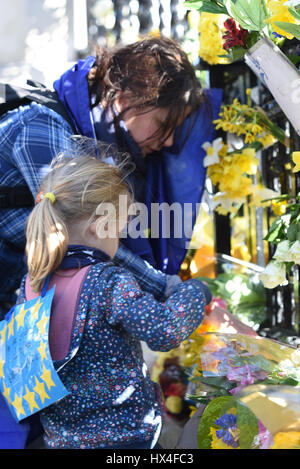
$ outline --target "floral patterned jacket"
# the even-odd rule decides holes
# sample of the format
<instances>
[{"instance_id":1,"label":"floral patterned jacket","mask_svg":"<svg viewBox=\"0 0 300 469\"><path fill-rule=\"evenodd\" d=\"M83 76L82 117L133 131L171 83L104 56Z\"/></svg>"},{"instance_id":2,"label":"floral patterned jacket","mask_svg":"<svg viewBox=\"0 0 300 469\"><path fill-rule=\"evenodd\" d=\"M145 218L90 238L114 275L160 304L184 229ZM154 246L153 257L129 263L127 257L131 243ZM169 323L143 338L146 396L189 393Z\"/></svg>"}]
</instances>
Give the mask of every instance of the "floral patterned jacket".
<instances>
[{"instance_id":1,"label":"floral patterned jacket","mask_svg":"<svg viewBox=\"0 0 300 469\"><path fill-rule=\"evenodd\" d=\"M91 266L88 270L78 297L77 306L74 316L69 352L63 361L54 363L61 380L71 394L40 412L41 421L45 431L45 443L50 448L117 448L124 445L149 443L149 447L153 447L158 439L162 424L162 412L155 385L151 380L142 353L140 341L145 341L153 351L166 351L178 347L201 323L206 302L200 283L196 280L190 280L178 284L165 302L158 302L152 295L141 290L133 275L126 270L115 266L110 262L101 262ZM25 301L25 279L23 279L18 303Z\"/></svg>"}]
</instances>

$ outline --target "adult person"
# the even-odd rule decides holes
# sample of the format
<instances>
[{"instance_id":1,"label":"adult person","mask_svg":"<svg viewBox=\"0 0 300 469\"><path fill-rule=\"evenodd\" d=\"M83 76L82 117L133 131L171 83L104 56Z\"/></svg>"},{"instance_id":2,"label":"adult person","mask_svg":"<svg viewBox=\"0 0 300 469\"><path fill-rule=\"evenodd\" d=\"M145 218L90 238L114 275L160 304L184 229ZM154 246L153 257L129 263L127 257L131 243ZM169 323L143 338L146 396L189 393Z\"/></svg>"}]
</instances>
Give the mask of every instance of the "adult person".
<instances>
[{"instance_id":1,"label":"adult person","mask_svg":"<svg viewBox=\"0 0 300 469\"><path fill-rule=\"evenodd\" d=\"M136 200L150 204L154 202L200 202L204 183L204 171L201 155L201 144L212 136L212 120L220 103L220 96L205 96L196 77L194 69L179 45L170 39L149 37L135 43L108 51L100 49L96 55L80 61L53 83L54 87L72 122L76 134L104 142L117 144L119 149L130 153L136 167L132 179ZM35 199L42 179L51 161L60 152L68 151L74 130L63 117L44 105L33 102L7 113L0 121L0 144L1 152L0 185L15 188L26 185ZM2 208L0 215L0 300L3 314L15 300L14 293L27 269L24 260L25 236L25 224L31 208L22 206L19 200L18 207ZM130 257L132 251L157 268L171 274L177 273L186 250L184 237L178 240L171 237L167 240L144 238L123 240L130 250L120 252L120 263L134 262L140 258ZM149 275L153 275L159 284L164 281L155 270L149 270ZM194 223L196 213L195 209L191 215ZM167 263L171 259L174 265Z\"/></svg>"}]
</instances>

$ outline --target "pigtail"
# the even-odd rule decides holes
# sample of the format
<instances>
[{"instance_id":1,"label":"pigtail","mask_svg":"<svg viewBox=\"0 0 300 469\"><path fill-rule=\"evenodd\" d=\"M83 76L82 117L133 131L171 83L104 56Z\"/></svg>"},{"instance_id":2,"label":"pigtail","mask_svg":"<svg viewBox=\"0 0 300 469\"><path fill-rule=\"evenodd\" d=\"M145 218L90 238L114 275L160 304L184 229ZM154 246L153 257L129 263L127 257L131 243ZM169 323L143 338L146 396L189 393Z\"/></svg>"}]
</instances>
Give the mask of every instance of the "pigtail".
<instances>
[{"instance_id":1,"label":"pigtail","mask_svg":"<svg viewBox=\"0 0 300 469\"><path fill-rule=\"evenodd\" d=\"M58 268L62 261L66 252L68 244L68 231L66 226L60 215L58 210L54 203L49 198L44 198L35 206L28 219L26 233L27 240L26 247L26 251L29 277L31 286L34 292L39 292L47 276Z\"/></svg>"}]
</instances>

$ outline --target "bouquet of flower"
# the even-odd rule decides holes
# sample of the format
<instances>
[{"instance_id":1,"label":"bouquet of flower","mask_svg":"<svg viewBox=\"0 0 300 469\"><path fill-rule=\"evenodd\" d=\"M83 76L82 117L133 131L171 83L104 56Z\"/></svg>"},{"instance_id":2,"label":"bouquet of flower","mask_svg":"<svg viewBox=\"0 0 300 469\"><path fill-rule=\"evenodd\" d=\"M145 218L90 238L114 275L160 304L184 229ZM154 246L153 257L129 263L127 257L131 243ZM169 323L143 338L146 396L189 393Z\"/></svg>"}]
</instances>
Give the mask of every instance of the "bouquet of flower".
<instances>
[{"instance_id":1,"label":"bouquet of flower","mask_svg":"<svg viewBox=\"0 0 300 469\"><path fill-rule=\"evenodd\" d=\"M282 416L277 427L272 420L274 412L269 414L264 411L266 403L262 407L259 401L254 402L257 397L255 393L259 388L260 396L274 393L287 392L299 399L300 393L300 350L275 341L257 336L253 337L237 334L206 333L193 336L194 348L198 348L198 359L190 370L190 384L188 390L187 398L197 406L202 403L207 404L201 418L198 433L198 444L200 449L235 449L239 448L250 449L264 449L276 447L276 435L285 429ZM287 408L291 417L292 408ZM293 416L293 423L297 422L297 418ZM300 448L300 433L298 433L299 446Z\"/></svg>"},{"instance_id":2,"label":"bouquet of flower","mask_svg":"<svg viewBox=\"0 0 300 469\"><path fill-rule=\"evenodd\" d=\"M295 265L300 265L300 192L295 198L290 195L282 195L276 198L274 201L285 202L285 209L283 214L275 219L271 226L265 239L269 242L276 245L276 249L272 258L267 265L264 271L260 275L260 279L266 288L274 288L280 285L285 285L288 283L287 276ZM298 157L299 152L294 152L293 159L296 162ZM296 163L294 170L299 171L300 169Z\"/></svg>"},{"instance_id":3,"label":"bouquet of flower","mask_svg":"<svg viewBox=\"0 0 300 469\"><path fill-rule=\"evenodd\" d=\"M236 214L239 208L247 202L247 198L250 197L250 203L255 206L266 206L271 204L273 199L277 201L280 194L273 190L266 188L262 183L254 184L252 176L259 177L258 168L259 161L256 157L256 153L255 149L249 146L244 146L242 149L229 151L228 146L221 138L217 138L211 143L207 142L203 144L206 154L203 162L205 167L207 167L207 175L218 192L210 195L212 201L211 208L223 216L229 213Z\"/></svg>"},{"instance_id":4,"label":"bouquet of flower","mask_svg":"<svg viewBox=\"0 0 300 469\"><path fill-rule=\"evenodd\" d=\"M233 133L242 138L245 145L249 144L257 150L272 145L277 140L285 145L287 142L284 130L282 129L269 119L264 111L260 107L251 105L251 96L250 98L251 89L247 89L246 91L248 103L246 104L241 104L236 97L230 105L221 105L221 110L217 119L213 121L217 130L220 128L226 132Z\"/></svg>"},{"instance_id":5,"label":"bouquet of flower","mask_svg":"<svg viewBox=\"0 0 300 469\"><path fill-rule=\"evenodd\" d=\"M195 9L201 12L226 15L227 19L224 23L223 48L228 51L228 57L232 60L236 60L244 56L247 51L258 41L261 36L267 37L278 42L278 36L290 39L294 37L300 40L300 6L291 6L287 0L190 0L183 4L189 9Z\"/></svg>"}]
</instances>

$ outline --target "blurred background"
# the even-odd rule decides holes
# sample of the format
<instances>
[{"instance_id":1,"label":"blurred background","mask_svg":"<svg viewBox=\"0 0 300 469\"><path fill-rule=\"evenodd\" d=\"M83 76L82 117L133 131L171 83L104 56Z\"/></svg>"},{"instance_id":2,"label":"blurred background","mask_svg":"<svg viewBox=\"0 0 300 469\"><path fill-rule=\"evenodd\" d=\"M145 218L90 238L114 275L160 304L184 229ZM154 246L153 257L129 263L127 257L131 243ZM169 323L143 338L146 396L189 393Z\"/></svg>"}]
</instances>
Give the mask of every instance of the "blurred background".
<instances>
[{"instance_id":1,"label":"blurred background","mask_svg":"<svg viewBox=\"0 0 300 469\"><path fill-rule=\"evenodd\" d=\"M183 6L183 0L129 0L19 0L0 0L1 11L0 24L0 79L13 81L19 83L29 78L42 82L50 87L59 74L66 70L68 64L76 61L81 57L94 53L96 44L112 46L117 42L128 43L133 42L146 33L156 34L160 32L165 36L177 38L182 41L188 28L187 17L187 10Z\"/></svg>"}]
</instances>

